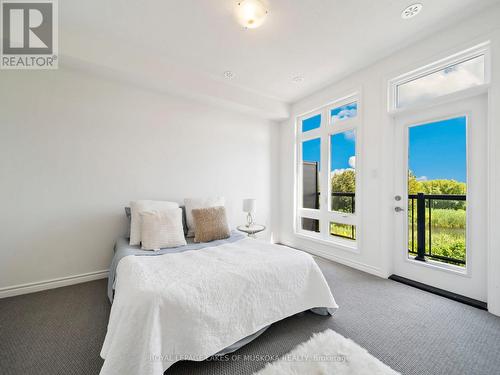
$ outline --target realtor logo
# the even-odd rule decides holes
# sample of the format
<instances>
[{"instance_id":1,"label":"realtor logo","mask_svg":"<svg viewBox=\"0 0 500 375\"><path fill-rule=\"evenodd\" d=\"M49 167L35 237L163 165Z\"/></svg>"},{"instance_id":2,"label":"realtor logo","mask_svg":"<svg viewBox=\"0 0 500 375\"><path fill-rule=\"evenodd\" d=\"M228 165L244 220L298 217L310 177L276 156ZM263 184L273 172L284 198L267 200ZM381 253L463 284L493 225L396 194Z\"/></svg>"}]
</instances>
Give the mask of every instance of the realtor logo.
<instances>
[{"instance_id":1,"label":"realtor logo","mask_svg":"<svg viewBox=\"0 0 500 375\"><path fill-rule=\"evenodd\" d=\"M5 69L58 69L58 25L57 0L32 0L28 2L24 2L17 0L0 0L1 7L1 14L0 18L2 22L1 33L2 41L0 59L0 68Z\"/></svg>"}]
</instances>

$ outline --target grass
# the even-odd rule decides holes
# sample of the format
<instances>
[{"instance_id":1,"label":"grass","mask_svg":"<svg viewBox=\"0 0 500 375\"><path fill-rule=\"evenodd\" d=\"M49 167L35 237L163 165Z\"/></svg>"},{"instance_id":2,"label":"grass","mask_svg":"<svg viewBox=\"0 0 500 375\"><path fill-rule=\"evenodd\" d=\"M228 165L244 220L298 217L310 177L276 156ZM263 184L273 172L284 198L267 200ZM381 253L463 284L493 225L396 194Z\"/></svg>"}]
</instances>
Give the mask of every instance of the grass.
<instances>
[{"instance_id":1,"label":"grass","mask_svg":"<svg viewBox=\"0 0 500 375\"><path fill-rule=\"evenodd\" d=\"M356 239L356 233L355 226L350 226L352 225L333 223L334 222L330 223L330 234L341 237L354 240Z\"/></svg>"},{"instance_id":2,"label":"grass","mask_svg":"<svg viewBox=\"0 0 500 375\"><path fill-rule=\"evenodd\" d=\"M466 261L466 210L462 209L457 210L451 209L432 209L431 214L431 231L429 231L429 215L427 208L426 213L426 253L432 252L432 254L458 259ZM411 210L409 216L409 249L412 249ZM413 248L415 252L417 248L416 219L416 214L414 220L415 235ZM429 232L431 232L431 246L429 246Z\"/></svg>"}]
</instances>

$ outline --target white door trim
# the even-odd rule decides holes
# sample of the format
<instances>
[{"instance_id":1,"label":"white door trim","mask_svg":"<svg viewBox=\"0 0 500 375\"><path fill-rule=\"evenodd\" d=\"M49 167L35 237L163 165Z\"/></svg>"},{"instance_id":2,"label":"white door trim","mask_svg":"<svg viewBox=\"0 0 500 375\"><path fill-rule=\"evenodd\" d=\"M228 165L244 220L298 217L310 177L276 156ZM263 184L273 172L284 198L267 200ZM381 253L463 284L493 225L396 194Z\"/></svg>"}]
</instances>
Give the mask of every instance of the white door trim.
<instances>
[{"instance_id":1,"label":"white door trim","mask_svg":"<svg viewBox=\"0 0 500 375\"><path fill-rule=\"evenodd\" d=\"M486 215L487 207L487 178L486 163L488 156L486 150L487 106L486 95L481 95L474 98L461 100L417 112L402 114L395 118L394 126L395 138L394 193L402 196L402 200L397 204L406 209L403 213L395 213L393 269L395 274L459 294L482 301L487 301L486 275L487 271ZM467 227L466 244L467 250L466 269L462 271L459 267L433 262L421 262L409 259L402 247L408 243L407 214L407 206L408 194L407 189L408 129L413 126L466 115L467 117Z\"/></svg>"}]
</instances>

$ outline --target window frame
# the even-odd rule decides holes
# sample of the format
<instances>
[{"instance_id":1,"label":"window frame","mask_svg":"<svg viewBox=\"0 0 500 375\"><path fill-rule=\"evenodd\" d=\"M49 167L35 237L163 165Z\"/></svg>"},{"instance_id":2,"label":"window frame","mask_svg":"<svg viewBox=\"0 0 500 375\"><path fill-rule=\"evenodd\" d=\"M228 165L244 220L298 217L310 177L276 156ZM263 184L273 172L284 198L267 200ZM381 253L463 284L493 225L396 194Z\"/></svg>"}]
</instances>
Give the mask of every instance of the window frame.
<instances>
[{"instance_id":1,"label":"window frame","mask_svg":"<svg viewBox=\"0 0 500 375\"><path fill-rule=\"evenodd\" d=\"M351 251L357 252L361 235L359 220L361 209L361 183L360 168L361 162L360 158L361 140L362 106L361 96L357 90L355 93L345 96L318 109L296 116L296 137L295 141L296 159L296 166L294 223L295 235L328 244L333 244ZM332 135L342 133L350 130L355 130L355 148L356 166L355 170L356 180L356 209L354 214L331 211L331 190L330 175L331 161L330 152ZM311 209L303 208L302 179L302 142L317 138L321 139L321 154L320 163L322 167L319 176L320 192L326 191L328 197L320 196L320 209ZM341 224L356 225L356 241L336 236L330 234L330 222ZM332 110L341 106L353 103L357 102L357 112L356 117L333 122L331 114ZM320 127L306 132L302 132L302 121L312 117L321 114L321 120ZM319 220L319 233L303 230L301 226L302 218L307 218Z\"/></svg>"},{"instance_id":2,"label":"window frame","mask_svg":"<svg viewBox=\"0 0 500 375\"><path fill-rule=\"evenodd\" d=\"M491 53L490 42L488 41L469 48L422 66L393 78L388 81L388 113L395 114L418 108L439 104L449 101L473 95L485 90L490 86L491 80ZM470 60L484 55L484 83L479 85L467 88L419 102L410 104L403 107L398 107L398 87L406 83L422 78L450 67Z\"/></svg>"}]
</instances>

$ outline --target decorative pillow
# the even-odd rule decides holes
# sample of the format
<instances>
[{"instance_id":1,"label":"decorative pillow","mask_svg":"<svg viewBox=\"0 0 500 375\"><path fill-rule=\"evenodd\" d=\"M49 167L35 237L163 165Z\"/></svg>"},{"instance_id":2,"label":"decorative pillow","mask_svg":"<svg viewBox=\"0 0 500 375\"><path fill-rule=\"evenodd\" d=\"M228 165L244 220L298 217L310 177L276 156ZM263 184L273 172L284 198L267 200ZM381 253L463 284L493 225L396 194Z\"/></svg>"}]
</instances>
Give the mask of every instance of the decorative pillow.
<instances>
[{"instance_id":1,"label":"decorative pillow","mask_svg":"<svg viewBox=\"0 0 500 375\"><path fill-rule=\"evenodd\" d=\"M145 211L141 212L142 223L141 228L141 241L143 250L158 250L162 248L168 248L186 245L182 222L182 210L178 208L176 209L158 210L149 212Z\"/></svg>"},{"instance_id":2,"label":"decorative pillow","mask_svg":"<svg viewBox=\"0 0 500 375\"><path fill-rule=\"evenodd\" d=\"M140 213L146 211L150 211L172 209L179 208L179 203L164 201L140 200L138 201L130 202L131 214L130 242L130 245L140 245L141 239L141 218Z\"/></svg>"},{"instance_id":3,"label":"decorative pillow","mask_svg":"<svg viewBox=\"0 0 500 375\"><path fill-rule=\"evenodd\" d=\"M127 231L126 235L127 239L130 239L131 227L131 211L130 207L125 207L125 212L127 219ZM182 216L183 230L185 235L187 235L188 231L186 217L186 211L185 206L179 206L182 210Z\"/></svg>"},{"instance_id":4,"label":"decorative pillow","mask_svg":"<svg viewBox=\"0 0 500 375\"><path fill-rule=\"evenodd\" d=\"M192 210L195 209L206 208L220 206L224 206L225 202L224 197L211 197L213 198L189 199L185 199L186 217L188 230L187 237L193 237L195 234L195 224L193 219Z\"/></svg>"},{"instance_id":5,"label":"decorative pillow","mask_svg":"<svg viewBox=\"0 0 500 375\"><path fill-rule=\"evenodd\" d=\"M230 229L227 220L225 207L219 206L215 207L196 209L191 210L195 226L195 235L194 242L207 242L227 238L230 236Z\"/></svg>"}]
</instances>

